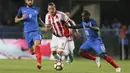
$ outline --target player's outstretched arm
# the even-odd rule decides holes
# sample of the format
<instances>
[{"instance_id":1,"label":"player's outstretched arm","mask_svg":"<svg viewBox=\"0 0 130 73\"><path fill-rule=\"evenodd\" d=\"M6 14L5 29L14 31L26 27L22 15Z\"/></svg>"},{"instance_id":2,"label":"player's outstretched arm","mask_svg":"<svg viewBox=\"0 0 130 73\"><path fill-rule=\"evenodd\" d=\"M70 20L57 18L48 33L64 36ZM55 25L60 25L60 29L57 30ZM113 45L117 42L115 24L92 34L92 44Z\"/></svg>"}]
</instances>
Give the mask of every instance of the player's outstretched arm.
<instances>
[{"instance_id":1,"label":"player's outstretched arm","mask_svg":"<svg viewBox=\"0 0 130 73\"><path fill-rule=\"evenodd\" d=\"M84 27L80 25L72 26L65 25L65 27L73 29L80 29Z\"/></svg>"},{"instance_id":2,"label":"player's outstretched arm","mask_svg":"<svg viewBox=\"0 0 130 73\"><path fill-rule=\"evenodd\" d=\"M41 24L39 25L45 26L45 24L41 18L42 17L39 17L39 21Z\"/></svg>"},{"instance_id":3,"label":"player's outstretched arm","mask_svg":"<svg viewBox=\"0 0 130 73\"><path fill-rule=\"evenodd\" d=\"M96 31L99 31L99 27L89 27L92 29Z\"/></svg>"},{"instance_id":4,"label":"player's outstretched arm","mask_svg":"<svg viewBox=\"0 0 130 73\"><path fill-rule=\"evenodd\" d=\"M15 19L15 23L17 23L21 21L22 21L27 18L27 15L25 14L21 17L16 16Z\"/></svg>"},{"instance_id":5,"label":"player's outstretched arm","mask_svg":"<svg viewBox=\"0 0 130 73\"><path fill-rule=\"evenodd\" d=\"M45 25L45 30L46 32L52 30L52 26L50 24L46 26Z\"/></svg>"},{"instance_id":6,"label":"player's outstretched arm","mask_svg":"<svg viewBox=\"0 0 130 73\"><path fill-rule=\"evenodd\" d=\"M97 27L93 26L90 26L86 24L86 27L89 28L90 28L96 31L99 31L99 27L95 26Z\"/></svg>"},{"instance_id":7,"label":"player's outstretched arm","mask_svg":"<svg viewBox=\"0 0 130 73\"><path fill-rule=\"evenodd\" d=\"M15 19L15 23L17 23L23 20L22 18L18 18L16 15Z\"/></svg>"}]
</instances>

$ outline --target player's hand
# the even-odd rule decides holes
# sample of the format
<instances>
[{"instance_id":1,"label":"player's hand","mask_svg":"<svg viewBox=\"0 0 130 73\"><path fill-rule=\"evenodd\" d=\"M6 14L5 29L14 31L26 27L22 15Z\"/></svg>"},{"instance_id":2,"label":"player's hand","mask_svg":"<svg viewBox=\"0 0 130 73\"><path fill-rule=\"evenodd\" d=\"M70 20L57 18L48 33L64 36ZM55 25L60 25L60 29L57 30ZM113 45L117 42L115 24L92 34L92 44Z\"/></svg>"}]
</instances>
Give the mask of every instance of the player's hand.
<instances>
[{"instance_id":1,"label":"player's hand","mask_svg":"<svg viewBox=\"0 0 130 73\"><path fill-rule=\"evenodd\" d=\"M22 16L22 20L26 19L27 18L27 14L25 14Z\"/></svg>"},{"instance_id":2,"label":"player's hand","mask_svg":"<svg viewBox=\"0 0 130 73\"><path fill-rule=\"evenodd\" d=\"M78 32L74 32L75 37L79 40L80 40L80 34Z\"/></svg>"},{"instance_id":3,"label":"player's hand","mask_svg":"<svg viewBox=\"0 0 130 73\"><path fill-rule=\"evenodd\" d=\"M51 25L49 24L46 26L45 27L44 31L46 32L52 29L53 29Z\"/></svg>"},{"instance_id":4,"label":"player's hand","mask_svg":"<svg viewBox=\"0 0 130 73\"><path fill-rule=\"evenodd\" d=\"M63 25L66 27L64 28L69 28L69 26L67 25Z\"/></svg>"}]
</instances>

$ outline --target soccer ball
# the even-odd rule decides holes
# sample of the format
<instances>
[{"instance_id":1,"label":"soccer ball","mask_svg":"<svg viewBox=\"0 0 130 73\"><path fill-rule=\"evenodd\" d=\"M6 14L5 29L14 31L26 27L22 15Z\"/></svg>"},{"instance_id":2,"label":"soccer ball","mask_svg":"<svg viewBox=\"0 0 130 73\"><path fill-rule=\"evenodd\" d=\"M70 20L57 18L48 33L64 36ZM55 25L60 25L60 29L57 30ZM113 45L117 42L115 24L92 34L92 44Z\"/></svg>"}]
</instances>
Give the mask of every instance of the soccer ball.
<instances>
[{"instance_id":1,"label":"soccer ball","mask_svg":"<svg viewBox=\"0 0 130 73\"><path fill-rule=\"evenodd\" d=\"M58 71L64 70L63 69L64 65L62 64L64 63L58 62L54 64L54 69Z\"/></svg>"}]
</instances>

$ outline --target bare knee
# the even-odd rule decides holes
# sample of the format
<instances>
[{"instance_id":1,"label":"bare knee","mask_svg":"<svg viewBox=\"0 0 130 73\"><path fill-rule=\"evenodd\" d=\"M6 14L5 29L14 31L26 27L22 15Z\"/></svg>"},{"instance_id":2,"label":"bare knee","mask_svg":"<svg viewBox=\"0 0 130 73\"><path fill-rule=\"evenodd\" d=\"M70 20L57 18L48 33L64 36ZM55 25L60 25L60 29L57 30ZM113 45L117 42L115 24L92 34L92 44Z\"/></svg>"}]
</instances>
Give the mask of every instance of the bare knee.
<instances>
[{"instance_id":1,"label":"bare knee","mask_svg":"<svg viewBox=\"0 0 130 73\"><path fill-rule=\"evenodd\" d=\"M34 40L34 46L40 46L41 42L40 40L36 40L35 42Z\"/></svg>"},{"instance_id":2,"label":"bare knee","mask_svg":"<svg viewBox=\"0 0 130 73\"><path fill-rule=\"evenodd\" d=\"M63 54L63 50L59 49L58 48L56 52L58 53L56 54L62 55Z\"/></svg>"}]
</instances>

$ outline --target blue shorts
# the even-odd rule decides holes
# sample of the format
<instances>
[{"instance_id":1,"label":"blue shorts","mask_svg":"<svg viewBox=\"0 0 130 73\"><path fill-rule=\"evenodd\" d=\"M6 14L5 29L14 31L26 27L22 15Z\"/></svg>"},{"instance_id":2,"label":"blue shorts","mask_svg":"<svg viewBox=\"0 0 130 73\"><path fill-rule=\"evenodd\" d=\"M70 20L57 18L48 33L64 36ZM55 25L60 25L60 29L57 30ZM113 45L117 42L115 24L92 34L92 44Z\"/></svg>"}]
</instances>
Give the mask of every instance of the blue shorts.
<instances>
[{"instance_id":1,"label":"blue shorts","mask_svg":"<svg viewBox=\"0 0 130 73\"><path fill-rule=\"evenodd\" d=\"M28 46L28 48L32 48L34 44L35 39L36 40L40 40L41 42L42 38L41 33L40 31L34 31L30 32L24 32L24 37L25 35L26 42Z\"/></svg>"},{"instance_id":2,"label":"blue shorts","mask_svg":"<svg viewBox=\"0 0 130 73\"><path fill-rule=\"evenodd\" d=\"M101 54L102 53L106 53L105 47L104 44L101 39L98 39L94 41L87 41L83 44L81 44L83 45L79 48L82 49L90 53L92 49L95 51L97 52L95 53Z\"/></svg>"}]
</instances>

